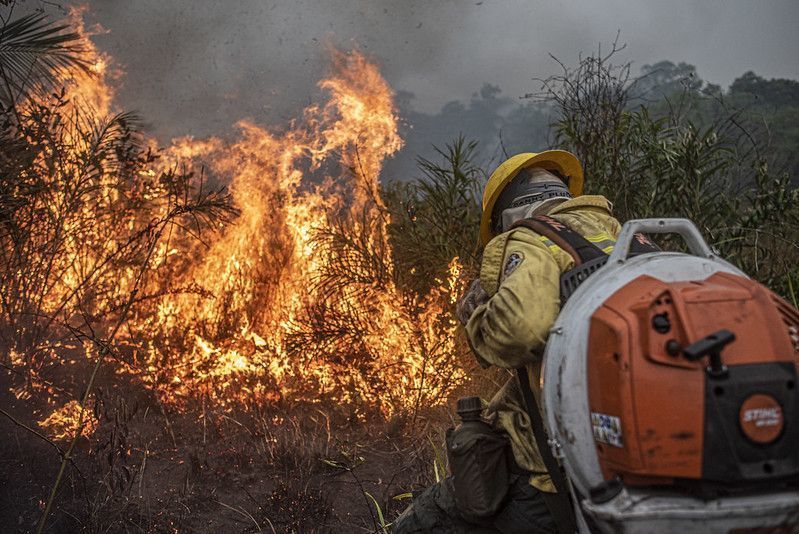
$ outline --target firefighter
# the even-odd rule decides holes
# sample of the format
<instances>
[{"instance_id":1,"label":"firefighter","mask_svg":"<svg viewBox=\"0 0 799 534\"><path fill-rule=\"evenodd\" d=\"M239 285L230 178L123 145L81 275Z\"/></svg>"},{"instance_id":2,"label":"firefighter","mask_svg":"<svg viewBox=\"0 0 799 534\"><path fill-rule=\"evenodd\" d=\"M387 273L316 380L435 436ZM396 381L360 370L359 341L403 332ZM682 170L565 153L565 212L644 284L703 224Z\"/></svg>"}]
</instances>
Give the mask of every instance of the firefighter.
<instances>
[{"instance_id":1,"label":"firefighter","mask_svg":"<svg viewBox=\"0 0 799 534\"><path fill-rule=\"evenodd\" d=\"M456 314L465 327L471 349L482 367L496 366L507 370L525 367L537 399L541 359L548 334L560 309L560 275L575 266L573 258L549 240L524 227L510 228L518 221L542 214L567 225L606 252L611 251L621 227L611 213L611 204L603 196L582 196L583 180L582 166L574 155L561 149L543 152L518 154L503 162L489 178L483 194L480 236L485 246L479 279L473 282L458 303ZM470 532L556 532L564 529L552 517L558 514L555 488L536 446L518 379L510 378L489 403L485 417L497 431L507 436L512 451L510 485L502 507L490 517L467 521L464 517L470 515L457 508L451 476L415 496L411 505L395 522L394 532L398 534L421 532L451 533Z\"/></svg>"}]
</instances>

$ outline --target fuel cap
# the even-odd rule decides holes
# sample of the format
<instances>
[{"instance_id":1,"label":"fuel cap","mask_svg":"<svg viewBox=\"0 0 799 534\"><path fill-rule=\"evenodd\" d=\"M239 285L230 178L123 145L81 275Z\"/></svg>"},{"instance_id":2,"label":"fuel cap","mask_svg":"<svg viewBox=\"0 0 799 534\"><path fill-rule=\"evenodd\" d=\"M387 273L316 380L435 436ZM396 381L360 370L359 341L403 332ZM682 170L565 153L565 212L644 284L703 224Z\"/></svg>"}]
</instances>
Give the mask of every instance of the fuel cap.
<instances>
[{"instance_id":1,"label":"fuel cap","mask_svg":"<svg viewBox=\"0 0 799 534\"><path fill-rule=\"evenodd\" d=\"M782 433L785 422L781 405L775 398L767 394L759 393L748 396L742 403L739 412L739 422L741 430L747 439L754 443L763 445L773 443Z\"/></svg>"}]
</instances>

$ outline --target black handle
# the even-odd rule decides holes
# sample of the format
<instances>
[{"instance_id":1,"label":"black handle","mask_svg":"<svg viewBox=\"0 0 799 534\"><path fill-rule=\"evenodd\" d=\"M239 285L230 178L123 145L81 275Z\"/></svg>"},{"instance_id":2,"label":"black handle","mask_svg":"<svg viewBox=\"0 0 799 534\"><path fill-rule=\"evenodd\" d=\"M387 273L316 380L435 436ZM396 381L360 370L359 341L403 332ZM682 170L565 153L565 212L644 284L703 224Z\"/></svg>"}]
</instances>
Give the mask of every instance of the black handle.
<instances>
[{"instance_id":1,"label":"black handle","mask_svg":"<svg viewBox=\"0 0 799 534\"><path fill-rule=\"evenodd\" d=\"M697 361L706 356L709 356L709 362L708 373L715 377L720 377L726 375L727 369L721 360L721 352L725 347L736 339L735 334L726 329L722 329L701 339L685 348L684 347L683 354L688 361Z\"/></svg>"}]
</instances>

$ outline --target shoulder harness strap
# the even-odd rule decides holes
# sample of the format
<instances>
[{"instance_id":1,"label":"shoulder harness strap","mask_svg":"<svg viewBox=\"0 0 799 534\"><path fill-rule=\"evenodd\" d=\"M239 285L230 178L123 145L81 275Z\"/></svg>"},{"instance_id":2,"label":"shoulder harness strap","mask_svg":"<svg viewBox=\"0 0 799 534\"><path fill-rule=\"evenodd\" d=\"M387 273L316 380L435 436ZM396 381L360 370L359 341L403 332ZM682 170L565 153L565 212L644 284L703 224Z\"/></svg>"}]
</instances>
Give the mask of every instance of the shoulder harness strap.
<instances>
[{"instance_id":1,"label":"shoulder harness strap","mask_svg":"<svg viewBox=\"0 0 799 534\"><path fill-rule=\"evenodd\" d=\"M561 302L564 303L584 280L607 262L608 255L584 237L570 228L564 223L546 215L541 215L518 221L510 228L525 227L548 239L571 256L574 261L574 267L561 276ZM630 246L630 256L659 251L660 249L644 235L637 232Z\"/></svg>"},{"instance_id":2,"label":"shoulder harness strap","mask_svg":"<svg viewBox=\"0 0 799 534\"><path fill-rule=\"evenodd\" d=\"M536 400L532 391L527 371L524 367L516 368L517 376L527 412L530 419L532 432L541 457L556 490L555 494L541 493L542 498L556 525L558 534L573 534L577 530L572 502L570 498L571 494L568 483L552 451Z\"/></svg>"},{"instance_id":3,"label":"shoulder harness strap","mask_svg":"<svg viewBox=\"0 0 799 534\"><path fill-rule=\"evenodd\" d=\"M567 253L574 259L576 268L595 259L607 256L604 252L565 224L551 217L544 215L540 215L530 218L521 220L515 223L511 228L523 227L527 228L538 234L547 238Z\"/></svg>"}]
</instances>

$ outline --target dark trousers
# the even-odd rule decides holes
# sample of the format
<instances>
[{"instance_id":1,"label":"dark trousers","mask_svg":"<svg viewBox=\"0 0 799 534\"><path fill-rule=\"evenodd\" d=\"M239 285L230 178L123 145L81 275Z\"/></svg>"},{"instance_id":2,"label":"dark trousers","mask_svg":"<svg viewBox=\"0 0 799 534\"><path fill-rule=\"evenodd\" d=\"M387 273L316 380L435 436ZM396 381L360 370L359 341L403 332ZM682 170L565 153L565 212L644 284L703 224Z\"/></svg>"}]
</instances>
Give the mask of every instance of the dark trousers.
<instances>
[{"instance_id":1,"label":"dark trousers","mask_svg":"<svg viewBox=\"0 0 799 534\"><path fill-rule=\"evenodd\" d=\"M511 475L511 484L505 506L494 516L486 519L478 524L466 521L459 512L455 503L452 479L449 477L430 487L414 498L412 503L399 517L394 523L392 530L393 534L414 534L421 533L450 534L473 533L477 534L556 533L556 526L539 491L530 485L527 476Z\"/></svg>"}]
</instances>

